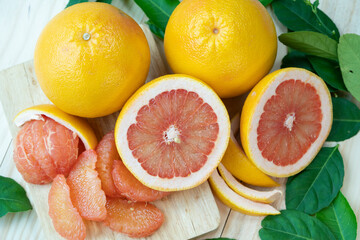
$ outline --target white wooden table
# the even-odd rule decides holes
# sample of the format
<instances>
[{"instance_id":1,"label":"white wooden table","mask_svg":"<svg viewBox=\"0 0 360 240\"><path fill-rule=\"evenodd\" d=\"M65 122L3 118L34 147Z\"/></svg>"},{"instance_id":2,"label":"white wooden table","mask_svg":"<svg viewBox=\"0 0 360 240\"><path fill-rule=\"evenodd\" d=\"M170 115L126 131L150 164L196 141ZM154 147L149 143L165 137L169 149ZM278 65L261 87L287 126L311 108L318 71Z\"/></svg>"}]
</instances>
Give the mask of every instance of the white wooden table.
<instances>
[{"instance_id":1,"label":"white wooden table","mask_svg":"<svg viewBox=\"0 0 360 240\"><path fill-rule=\"evenodd\" d=\"M68 0L0 0L0 71L15 65L32 59L36 41L41 31L48 21L65 7ZM345 178L342 190L356 214L359 223L360 217L360 176L358 172L360 168L360 133L351 139L341 143L340 148L345 164ZM10 213L0 219L0 239L8 240L29 239L45 239L36 215L35 210L21 213ZM320 8L332 18L338 27L341 33L355 33L360 34L360 0L321 0ZM12 138L4 114L2 105L0 103L0 175L10 177L23 184L23 180L13 164L12 157ZM225 237L238 238L244 235L249 224L240 221L245 217L241 214L230 210L218 201L221 217L221 223L217 230L200 238L224 236ZM138 6L131 0L114 0L113 4L120 8L131 16L139 23L146 21L146 17ZM274 69L279 68L281 60L286 50L284 46L279 43L278 57L275 64ZM276 21L278 34L287 30ZM258 235L248 237L245 239L258 239ZM358 227L358 237L360 232Z\"/></svg>"}]
</instances>

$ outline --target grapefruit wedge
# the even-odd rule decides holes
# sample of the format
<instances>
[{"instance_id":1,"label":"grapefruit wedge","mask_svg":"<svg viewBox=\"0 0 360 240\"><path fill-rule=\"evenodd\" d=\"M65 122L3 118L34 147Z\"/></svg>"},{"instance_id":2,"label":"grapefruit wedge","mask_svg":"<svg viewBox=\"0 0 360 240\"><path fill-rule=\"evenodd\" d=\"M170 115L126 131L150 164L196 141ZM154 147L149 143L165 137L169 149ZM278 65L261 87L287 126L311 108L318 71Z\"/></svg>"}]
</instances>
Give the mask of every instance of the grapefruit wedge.
<instances>
[{"instance_id":1,"label":"grapefruit wedge","mask_svg":"<svg viewBox=\"0 0 360 240\"><path fill-rule=\"evenodd\" d=\"M313 160L325 141L330 131L332 123L332 108L331 97L327 87L323 80L316 75L306 70L297 68L286 68L274 72L265 77L255 86L246 99L241 115L240 132L242 144L246 154L255 165L264 172L272 176L281 177L285 177L293 175L301 171Z\"/></svg>"},{"instance_id":2,"label":"grapefruit wedge","mask_svg":"<svg viewBox=\"0 0 360 240\"><path fill-rule=\"evenodd\" d=\"M187 189L197 186L207 180L211 173L218 165L226 149L230 133L230 122L226 109L221 100L209 86L197 79L186 75L167 75L152 81L140 88L126 103L117 120L115 128L115 141L121 158L124 164L137 179L146 186L161 191L174 191Z\"/></svg>"}]
</instances>

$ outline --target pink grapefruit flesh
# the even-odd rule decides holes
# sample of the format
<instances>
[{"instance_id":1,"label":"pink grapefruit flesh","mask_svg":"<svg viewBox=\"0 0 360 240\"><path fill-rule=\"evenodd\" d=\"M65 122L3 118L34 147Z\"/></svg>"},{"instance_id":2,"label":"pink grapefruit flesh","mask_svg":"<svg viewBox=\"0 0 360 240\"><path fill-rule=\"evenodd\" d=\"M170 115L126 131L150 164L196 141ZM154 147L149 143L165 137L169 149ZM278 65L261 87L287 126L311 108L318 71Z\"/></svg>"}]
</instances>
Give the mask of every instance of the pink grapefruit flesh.
<instances>
[{"instance_id":1,"label":"pink grapefruit flesh","mask_svg":"<svg viewBox=\"0 0 360 240\"><path fill-rule=\"evenodd\" d=\"M158 200L169 194L169 192L164 192L155 190L145 186L139 181L135 178L122 162L121 160L115 160L113 165L113 169L112 174L115 186L121 194L123 196L132 201L137 201L146 202Z\"/></svg>"},{"instance_id":2,"label":"pink grapefruit flesh","mask_svg":"<svg viewBox=\"0 0 360 240\"><path fill-rule=\"evenodd\" d=\"M110 197L121 197L120 193L117 190L114 184L112 176L113 163L115 159L121 159L117 151L114 137L114 133L115 132L111 131L104 136L98 144L96 148L96 151L98 155L98 159L96 163L96 169L99 175L100 181L101 179L102 188L106 195Z\"/></svg>"},{"instance_id":3,"label":"pink grapefruit flesh","mask_svg":"<svg viewBox=\"0 0 360 240\"><path fill-rule=\"evenodd\" d=\"M67 180L70 190L71 195L71 199L74 205L78 210L80 214L83 218L87 220L100 221L104 220L106 216L106 210L105 206L106 202L106 197L104 192L101 188L101 182L95 169L97 159L97 155L95 150L89 149L82 153L79 158L77 162L71 171Z\"/></svg>"},{"instance_id":4,"label":"pink grapefruit flesh","mask_svg":"<svg viewBox=\"0 0 360 240\"><path fill-rule=\"evenodd\" d=\"M71 201L70 194L70 190L63 175L57 175L54 180L51 187L48 198L49 208L49 214L54 226L55 230L63 237L70 240L80 240L85 239L86 235L86 228L84 223L80 215L77 210L73 205Z\"/></svg>"},{"instance_id":5,"label":"pink grapefruit flesh","mask_svg":"<svg viewBox=\"0 0 360 240\"><path fill-rule=\"evenodd\" d=\"M210 105L204 101L197 93L183 89L176 89L178 90L164 91L153 98L137 112L136 122L130 126L127 133L128 144L133 155L147 172L148 174L162 178L186 177L192 173L198 171L206 163L208 156L212 151L214 147L214 142L217 138L219 133L219 126L217 121L217 117Z\"/></svg>"},{"instance_id":6,"label":"pink grapefruit flesh","mask_svg":"<svg viewBox=\"0 0 360 240\"><path fill-rule=\"evenodd\" d=\"M265 104L263 113L261 115L259 124L257 130L258 147L263 157L268 160L279 166L285 166L295 164L307 151L320 134L322 118L321 103L320 98L316 90L311 84L298 80L291 79L283 82L276 88L276 94L271 97Z\"/></svg>"},{"instance_id":7,"label":"pink grapefruit flesh","mask_svg":"<svg viewBox=\"0 0 360 240\"><path fill-rule=\"evenodd\" d=\"M143 202L130 202L126 200L120 199L112 199L108 199L106 204L107 212L108 213L104 223L108 226L113 230L126 234L131 237L137 238L146 237L154 233L156 230L160 228L164 221L164 216L162 212L152 204Z\"/></svg>"}]
</instances>

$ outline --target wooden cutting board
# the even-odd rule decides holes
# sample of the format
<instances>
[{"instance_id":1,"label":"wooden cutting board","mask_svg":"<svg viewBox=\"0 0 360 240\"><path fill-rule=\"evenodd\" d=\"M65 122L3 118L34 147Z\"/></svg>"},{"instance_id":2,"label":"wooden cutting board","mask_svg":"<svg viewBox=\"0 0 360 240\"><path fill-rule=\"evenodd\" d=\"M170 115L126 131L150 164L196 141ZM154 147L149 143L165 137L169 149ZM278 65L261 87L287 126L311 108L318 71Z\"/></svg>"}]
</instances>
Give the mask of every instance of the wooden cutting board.
<instances>
[{"instance_id":1,"label":"wooden cutting board","mask_svg":"<svg viewBox=\"0 0 360 240\"><path fill-rule=\"evenodd\" d=\"M162 200L153 203L164 212L165 217L165 221L162 227L154 234L146 239L162 240L167 239L188 239L201 235L217 228L220 221L219 211L207 181L201 185L195 188L188 190L174 193ZM19 129L14 125L12 121L16 114L23 109L35 105L50 102L43 93L37 82L32 60L0 72L0 100L3 106L5 113L12 134L14 137ZM39 219L41 223L46 239L62 239L53 227L51 220L48 214L48 194L51 184L43 186L30 184L26 184L26 190ZM152 35L147 27L142 26L149 43L151 54L151 64L149 73L147 79L149 81L159 76L166 74L166 69L160 55ZM91 222L87 222L87 239L133 239L122 234L113 232L107 227L101 223ZM114 128L118 112L108 116L89 120L96 133L99 140L105 134Z\"/></svg>"}]
</instances>

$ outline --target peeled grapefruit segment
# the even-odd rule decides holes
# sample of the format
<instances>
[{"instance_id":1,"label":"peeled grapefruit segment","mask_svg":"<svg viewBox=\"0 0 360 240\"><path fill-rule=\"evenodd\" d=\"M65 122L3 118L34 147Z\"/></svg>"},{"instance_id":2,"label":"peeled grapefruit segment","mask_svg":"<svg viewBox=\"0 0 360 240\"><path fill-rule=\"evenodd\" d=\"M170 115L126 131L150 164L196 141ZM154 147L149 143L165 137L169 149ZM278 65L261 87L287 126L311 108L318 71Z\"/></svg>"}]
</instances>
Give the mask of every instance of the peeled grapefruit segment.
<instances>
[{"instance_id":1,"label":"peeled grapefruit segment","mask_svg":"<svg viewBox=\"0 0 360 240\"><path fill-rule=\"evenodd\" d=\"M229 143L226 151L223 157L221 162L230 173L235 177L240 180L244 182L255 186L268 187L274 187L280 185L270 177L264 173L253 164L247 157L235 137L235 134L239 133L240 114L236 114L231 120L231 133Z\"/></svg>"},{"instance_id":2,"label":"peeled grapefruit segment","mask_svg":"<svg viewBox=\"0 0 360 240\"><path fill-rule=\"evenodd\" d=\"M122 162L121 160L115 160L113 164L113 169L112 174L115 186L121 194L123 196L132 201L137 201L146 202L158 200L169 194L169 192L164 192L155 190L145 186L139 181L135 178Z\"/></svg>"},{"instance_id":3,"label":"peeled grapefruit segment","mask_svg":"<svg viewBox=\"0 0 360 240\"><path fill-rule=\"evenodd\" d=\"M115 159L120 159L119 155L116 148L114 136L114 132L112 131L104 135L104 136L99 143L96 148L97 156L98 154L98 159L96 163L96 169L99 175L101 182L102 188L106 195L110 197L120 197L121 195L117 190L114 184L112 176L113 163Z\"/></svg>"},{"instance_id":4,"label":"peeled grapefruit segment","mask_svg":"<svg viewBox=\"0 0 360 240\"><path fill-rule=\"evenodd\" d=\"M272 190L264 191L259 191L248 187L244 185L240 182L236 180L226 168L220 163L218 167L218 172L219 170L220 175L230 188L237 193L243 197L253 201L265 203L271 203L278 199L282 194L282 192L281 191L276 189Z\"/></svg>"},{"instance_id":5,"label":"peeled grapefruit segment","mask_svg":"<svg viewBox=\"0 0 360 240\"><path fill-rule=\"evenodd\" d=\"M115 128L115 141L121 158L126 166L135 177L146 186L161 191L173 191L192 188L204 182L220 162L228 143L230 132L230 124L227 112L221 100L212 89L202 82L192 77L184 75L167 75L152 81L140 88L127 102L119 115Z\"/></svg>"},{"instance_id":6,"label":"peeled grapefruit segment","mask_svg":"<svg viewBox=\"0 0 360 240\"><path fill-rule=\"evenodd\" d=\"M164 221L164 216L161 210L160 210L153 205L149 203L141 202L131 202L127 200L120 199L116 199L108 198L106 205L107 213L108 213L104 223L108 226L113 230L126 234L131 237L137 238L146 237L154 233L158 229L160 228Z\"/></svg>"},{"instance_id":7,"label":"peeled grapefruit segment","mask_svg":"<svg viewBox=\"0 0 360 240\"><path fill-rule=\"evenodd\" d=\"M243 197L235 192L228 186L224 180L219 174L216 169L209 178L209 182L213 191L216 195L224 204L233 209L242 213L249 215L259 216L266 215L276 215L281 213L269 204L262 203L253 201Z\"/></svg>"},{"instance_id":8,"label":"peeled grapefruit segment","mask_svg":"<svg viewBox=\"0 0 360 240\"><path fill-rule=\"evenodd\" d=\"M51 187L48 198L49 208L49 214L54 226L55 230L63 237L67 239L78 240L85 239L86 235L86 228L84 223L80 215L77 210L73 205L71 201L70 194L70 190L63 175L57 175L54 180Z\"/></svg>"},{"instance_id":9,"label":"peeled grapefruit segment","mask_svg":"<svg viewBox=\"0 0 360 240\"><path fill-rule=\"evenodd\" d=\"M316 75L304 69L292 68L287 68L276 71L270 74L260 81L249 94L246 100L242 111L240 127L241 140L246 154L253 162L256 166L266 173L273 176L282 177L294 175L303 169L311 162L318 152L326 139L330 131L332 122L332 106L330 94L323 80Z\"/></svg>"},{"instance_id":10,"label":"peeled grapefruit segment","mask_svg":"<svg viewBox=\"0 0 360 240\"><path fill-rule=\"evenodd\" d=\"M87 220L100 221L104 220L106 216L106 210L105 206L106 202L106 197L104 192L101 188L101 182L95 169L97 159L97 155L95 150L89 149L81 154L77 162L71 171L67 180L70 190L72 202L79 212L82 217Z\"/></svg>"}]
</instances>

